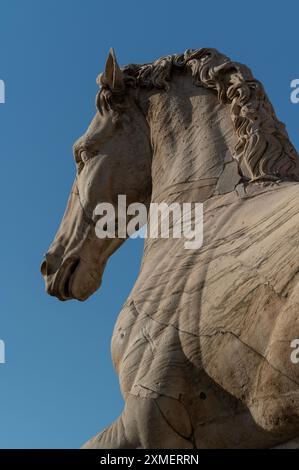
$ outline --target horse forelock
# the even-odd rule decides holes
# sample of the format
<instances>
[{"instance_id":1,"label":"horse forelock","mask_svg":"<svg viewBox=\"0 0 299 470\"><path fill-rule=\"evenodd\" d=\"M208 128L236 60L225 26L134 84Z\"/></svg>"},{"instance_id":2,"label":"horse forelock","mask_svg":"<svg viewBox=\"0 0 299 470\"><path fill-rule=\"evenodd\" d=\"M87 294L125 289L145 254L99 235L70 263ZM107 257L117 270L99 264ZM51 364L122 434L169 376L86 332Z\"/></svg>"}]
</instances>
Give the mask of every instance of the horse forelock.
<instances>
[{"instance_id":1,"label":"horse forelock","mask_svg":"<svg viewBox=\"0 0 299 470\"><path fill-rule=\"evenodd\" d=\"M278 119L260 81L256 80L248 67L240 63L232 61L225 55L212 48L203 48L199 49L188 49L182 54L176 54L162 57L151 63L143 64L130 64L122 68L126 89L131 88L168 90L175 71L190 69L194 85L204 87L217 94L219 102L229 104L230 114L237 137L237 143L235 147L233 157L241 164L246 166L252 181L261 180L292 180L299 181L299 161L297 152L290 141L284 126ZM111 94L110 90L102 86L102 91L110 100ZM103 85L99 76L98 83Z\"/></svg>"}]
</instances>

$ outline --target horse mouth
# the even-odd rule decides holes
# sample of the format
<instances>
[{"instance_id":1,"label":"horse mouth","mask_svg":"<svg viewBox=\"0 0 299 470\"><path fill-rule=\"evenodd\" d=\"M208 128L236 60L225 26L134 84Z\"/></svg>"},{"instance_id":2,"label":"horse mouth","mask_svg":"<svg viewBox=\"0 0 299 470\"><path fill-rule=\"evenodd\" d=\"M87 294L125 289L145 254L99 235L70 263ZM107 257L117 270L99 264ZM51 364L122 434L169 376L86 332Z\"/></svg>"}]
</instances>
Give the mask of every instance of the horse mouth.
<instances>
[{"instance_id":1,"label":"horse mouth","mask_svg":"<svg viewBox=\"0 0 299 470\"><path fill-rule=\"evenodd\" d=\"M80 259L73 259L73 258L65 261L63 265L60 269L60 272L55 282L53 295L57 296L62 301L73 299L74 297L72 293L72 282L76 271L80 263Z\"/></svg>"}]
</instances>

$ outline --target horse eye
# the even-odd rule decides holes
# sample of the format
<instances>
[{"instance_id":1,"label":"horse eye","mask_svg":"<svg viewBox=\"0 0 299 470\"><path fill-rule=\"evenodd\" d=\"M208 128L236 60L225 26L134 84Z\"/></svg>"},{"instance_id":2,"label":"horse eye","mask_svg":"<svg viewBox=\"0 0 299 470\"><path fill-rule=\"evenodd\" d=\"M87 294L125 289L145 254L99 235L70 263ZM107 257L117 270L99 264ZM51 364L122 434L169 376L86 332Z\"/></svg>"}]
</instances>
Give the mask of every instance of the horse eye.
<instances>
[{"instance_id":1,"label":"horse eye","mask_svg":"<svg viewBox=\"0 0 299 470\"><path fill-rule=\"evenodd\" d=\"M86 163L88 160L88 156L86 151L82 151L80 154L80 158L83 163Z\"/></svg>"}]
</instances>

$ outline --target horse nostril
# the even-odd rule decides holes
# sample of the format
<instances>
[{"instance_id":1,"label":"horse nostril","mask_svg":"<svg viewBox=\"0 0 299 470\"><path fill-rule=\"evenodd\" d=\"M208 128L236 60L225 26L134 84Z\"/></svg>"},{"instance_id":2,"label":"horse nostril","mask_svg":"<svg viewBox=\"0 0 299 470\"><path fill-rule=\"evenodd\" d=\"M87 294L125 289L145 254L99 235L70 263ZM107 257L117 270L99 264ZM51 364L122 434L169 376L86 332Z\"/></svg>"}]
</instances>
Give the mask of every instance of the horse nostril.
<instances>
[{"instance_id":1,"label":"horse nostril","mask_svg":"<svg viewBox=\"0 0 299 470\"><path fill-rule=\"evenodd\" d=\"M47 263L46 258L42 263L40 269L42 275L45 276L47 275Z\"/></svg>"},{"instance_id":2,"label":"horse nostril","mask_svg":"<svg viewBox=\"0 0 299 470\"><path fill-rule=\"evenodd\" d=\"M61 259L62 259L60 255L59 250L55 250L59 252L57 253L58 252L52 253L53 252L46 253L40 269L43 276L49 276L55 274L56 272L59 268L61 264Z\"/></svg>"},{"instance_id":3,"label":"horse nostril","mask_svg":"<svg viewBox=\"0 0 299 470\"><path fill-rule=\"evenodd\" d=\"M48 276L55 273L54 272L57 270L57 261L56 257L51 254L47 253L46 252L45 258L41 265L41 272L43 276Z\"/></svg>"}]
</instances>

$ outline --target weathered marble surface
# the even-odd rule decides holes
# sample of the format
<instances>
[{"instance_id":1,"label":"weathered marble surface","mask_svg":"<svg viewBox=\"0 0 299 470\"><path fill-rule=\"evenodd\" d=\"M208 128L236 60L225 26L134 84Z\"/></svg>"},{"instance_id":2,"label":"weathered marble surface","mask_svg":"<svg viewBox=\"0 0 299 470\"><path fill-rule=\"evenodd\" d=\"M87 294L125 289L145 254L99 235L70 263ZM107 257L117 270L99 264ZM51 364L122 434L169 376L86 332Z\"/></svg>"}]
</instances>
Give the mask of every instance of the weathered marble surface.
<instances>
[{"instance_id":1,"label":"weathered marble surface","mask_svg":"<svg viewBox=\"0 0 299 470\"><path fill-rule=\"evenodd\" d=\"M106 262L123 240L100 240L95 237L93 211L98 201L116 201L117 194L126 194L129 202L204 202L204 244L200 250L184 250L184 239L146 239L141 270L135 285L118 318L112 340L112 359L118 374L125 403L124 412L113 424L86 443L85 448L210 448L271 447L299 438L299 366L290 361L290 342L299 336L299 294L298 283L299 261L299 175L297 154L290 142L283 126L277 119L260 83L254 80L248 68L230 60L213 49L201 49L178 56L170 56L144 66L132 65L119 70L113 51L109 53L105 73L98 79L103 88L97 98L98 111L86 133L75 145L78 174L62 224L42 266L48 292L64 301L72 297L83 301L99 287Z\"/></svg>"}]
</instances>

